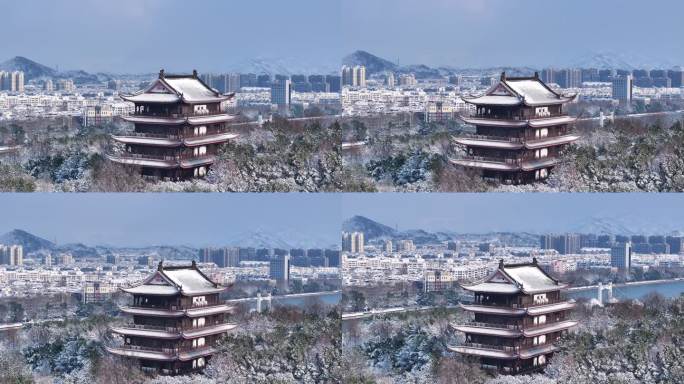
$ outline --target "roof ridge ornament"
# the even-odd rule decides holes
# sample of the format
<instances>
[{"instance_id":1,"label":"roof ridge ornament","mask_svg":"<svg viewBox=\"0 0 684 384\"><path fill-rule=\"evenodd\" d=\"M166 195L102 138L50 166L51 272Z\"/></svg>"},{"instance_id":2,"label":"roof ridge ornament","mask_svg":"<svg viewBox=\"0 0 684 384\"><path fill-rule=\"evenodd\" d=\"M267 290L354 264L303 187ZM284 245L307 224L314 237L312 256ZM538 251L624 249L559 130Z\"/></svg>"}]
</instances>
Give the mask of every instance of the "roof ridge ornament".
<instances>
[{"instance_id":1,"label":"roof ridge ornament","mask_svg":"<svg viewBox=\"0 0 684 384\"><path fill-rule=\"evenodd\" d=\"M198 77L198 73L196 69L193 69L193 70L192 74L194 78L197 78Z\"/></svg>"},{"instance_id":2,"label":"roof ridge ornament","mask_svg":"<svg viewBox=\"0 0 684 384\"><path fill-rule=\"evenodd\" d=\"M506 74L504 70L501 74L500 79L502 81L506 81Z\"/></svg>"},{"instance_id":3,"label":"roof ridge ornament","mask_svg":"<svg viewBox=\"0 0 684 384\"><path fill-rule=\"evenodd\" d=\"M161 70L160 68L159 74L159 78L161 79L165 77L165 72L163 68Z\"/></svg>"},{"instance_id":4,"label":"roof ridge ornament","mask_svg":"<svg viewBox=\"0 0 684 384\"><path fill-rule=\"evenodd\" d=\"M502 269L504 268L504 261L505 260L501 259L499 261L499 268Z\"/></svg>"},{"instance_id":5,"label":"roof ridge ornament","mask_svg":"<svg viewBox=\"0 0 684 384\"><path fill-rule=\"evenodd\" d=\"M163 260L160 260L159 264L158 262L158 266L157 270L159 271L163 271Z\"/></svg>"}]
</instances>

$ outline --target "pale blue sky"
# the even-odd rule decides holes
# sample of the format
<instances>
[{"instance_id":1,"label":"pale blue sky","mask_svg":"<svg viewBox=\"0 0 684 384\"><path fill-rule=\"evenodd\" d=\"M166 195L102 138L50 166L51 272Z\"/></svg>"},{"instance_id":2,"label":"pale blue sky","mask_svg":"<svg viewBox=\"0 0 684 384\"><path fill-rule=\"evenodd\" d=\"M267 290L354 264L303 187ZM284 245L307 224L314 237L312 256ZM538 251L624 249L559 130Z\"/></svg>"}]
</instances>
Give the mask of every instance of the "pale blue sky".
<instances>
[{"instance_id":1,"label":"pale blue sky","mask_svg":"<svg viewBox=\"0 0 684 384\"><path fill-rule=\"evenodd\" d=\"M577 231L598 218L608 222L612 221L635 232L651 233L684 230L684 194L646 193L487 193L472 194L452 193L406 193L384 194L345 194L342 199L342 209L345 219L355 215L362 215L392 227L398 226L400 230L413 229L424 229L434 231L453 231L461 233L481 233L501 231L544 233L549 232Z\"/></svg>"},{"instance_id":2,"label":"pale blue sky","mask_svg":"<svg viewBox=\"0 0 684 384\"><path fill-rule=\"evenodd\" d=\"M226 245L230 240L248 232L257 231L277 235L295 243L308 238L313 239L318 246L329 246L339 243L340 213L340 195L330 194L279 194L257 193L239 194L158 194L154 193L136 194L6 194L0 194L0 234L16 229L22 229L60 244L78 242L93 245L99 244L129 246L152 245Z\"/></svg>"},{"instance_id":3,"label":"pale blue sky","mask_svg":"<svg viewBox=\"0 0 684 384\"><path fill-rule=\"evenodd\" d=\"M529 65L539 67L551 64L568 65L590 53L609 51L648 60L684 63L684 50L678 41L684 34L684 25L681 21L684 14L684 2L675 0L424 0L342 0L344 50L364 49L394 61L398 58L402 64L416 63L470 67Z\"/></svg>"},{"instance_id":4,"label":"pale blue sky","mask_svg":"<svg viewBox=\"0 0 684 384\"><path fill-rule=\"evenodd\" d=\"M0 35L3 39L0 62L20 54L52 67L59 65L60 69L79 69L120 73L155 72L164 67L173 71L186 71L195 68L203 72L227 70L235 63L258 57L290 58L305 61L321 60L338 62L342 55L340 51L340 18L339 0L297 0L291 1L269 0L229 1L223 0L63 0L2 0L1 7Z\"/></svg>"},{"instance_id":5,"label":"pale blue sky","mask_svg":"<svg viewBox=\"0 0 684 384\"><path fill-rule=\"evenodd\" d=\"M504 65L568 65L593 52L612 52L629 56L637 56L638 60L679 64L684 63L684 50L678 40L684 35L684 2L675 0L429 0L261 0L239 1L209 0L75 0L63 1L41 0L3 0L2 7L0 61L18 55L23 55L50 66L121 73L155 72L162 67L176 71L196 68L203 72L229 70L235 65L257 57L309 64L318 67L339 62L344 55L361 48L393 61L462 67L480 67Z\"/></svg>"}]
</instances>

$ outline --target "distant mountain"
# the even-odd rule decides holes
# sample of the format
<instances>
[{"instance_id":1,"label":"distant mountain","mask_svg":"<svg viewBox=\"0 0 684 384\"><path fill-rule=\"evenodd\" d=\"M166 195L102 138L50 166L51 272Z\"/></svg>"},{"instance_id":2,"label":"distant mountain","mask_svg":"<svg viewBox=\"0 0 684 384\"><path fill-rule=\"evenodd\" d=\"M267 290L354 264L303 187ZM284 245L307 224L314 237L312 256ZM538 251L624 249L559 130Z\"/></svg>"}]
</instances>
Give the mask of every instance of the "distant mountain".
<instances>
[{"instance_id":1,"label":"distant mountain","mask_svg":"<svg viewBox=\"0 0 684 384\"><path fill-rule=\"evenodd\" d=\"M424 64L413 64L400 66L390 61L362 50L358 50L342 58L342 64L350 66L359 65L365 66L368 75L382 74L389 71L397 73L409 73L414 74L417 79L428 79L441 78L455 74L470 75L480 75L489 73L493 76L497 76L503 71L512 76L531 76L537 69L526 67L503 67L481 68L457 68L453 66L443 66L435 68Z\"/></svg>"},{"instance_id":2,"label":"distant mountain","mask_svg":"<svg viewBox=\"0 0 684 384\"><path fill-rule=\"evenodd\" d=\"M54 77L58 75L56 70L21 56L17 56L0 64L0 70L7 71L23 71L26 81L36 78L47 77Z\"/></svg>"},{"instance_id":3,"label":"distant mountain","mask_svg":"<svg viewBox=\"0 0 684 384\"><path fill-rule=\"evenodd\" d=\"M682 233L683 227L679 219L669 220L662 218L655 222L646 218L634 215L624 215L617 217L595 217L579 223L571 229L573 232L582 233L606 234L613 235L653 235L657 234L676 235Z\"/></svg>"},{"instance_id":4,"label":"distant mountain","mask_svg":"<svg viewBox=\"0 0 684 384\"><path fill-rule=\"evenodd\" d=\"M358 50L346 56L342 60L342 64L349 66L361 65L366 67L367 75L389 71L397 71L398 69L396 64L365 51L361 50Z\"/></svg>"},{"instance_id":5,"label":"distant mountain","mask_svg":"<svg viewBox=\"0 0 684 384\"><path fill-rule=\"evenodd\" d=\"M624 69L628 70L639 69L665 68L669 68L676 64L667 60L660 60L656 58L643 56L636 54L609 52L593 52L581 57L570 65L564 65L582 68L613 69Z\"/></svg>"},{"instance_id":6,"label":"distant mountain","mask_svg":"<svg viewBox=\"0 0 684 384\"><path fill-rule=\"evenodd\" d=\"M390 227L363 216L358 215L344 221L342 225L342 230L346 232L363 232L365 240L369 240L379 238L392 238L397 236L397 231Z\"/></svg>"},{"instance_id":7,"label":"distant mountain","mask_svg":"<svg viewBox=\"0 0 684 384\"><path fill-rule=\"evenodd\" d=\"M295 57L256 57L248 59L235 61L227 65L225 69L241 73L269 74L272 75L280 74L284 75L303 74L307 75L312 74L321 74L325 75L339 72L338 60L328 60L321 58L315 62L310 61Z\"/></svg>"},{"instance_id":8,"label":"distant mountain","mask_svg":"<svg viewBox=\"0 0 684 384\"><path fill-rule=\"evenodd\" d=\"M55 248L55 244L52 242L27 232L19 229L15 229L1 236L0 237L0 244L11 245L20 245L23 247L24 253L28 253L41 250L51 250Z\"/></svg>"},{"instance_id":9,"label":"distant mountain","mask_svg":"<svg viewBox=\"0 0 684 384\"><path fill-rule=\"evenodd\" d=\"M26 81L34 79L49 78L67 78L71 79L78 84L84 83L103 82L112 79L112 75L104 73L92 74L82 70L77 70L59 71L24 57L17 56L0 64L0 70L5 71L23 71L25 76Z\"/></svg>"}]
</instances>

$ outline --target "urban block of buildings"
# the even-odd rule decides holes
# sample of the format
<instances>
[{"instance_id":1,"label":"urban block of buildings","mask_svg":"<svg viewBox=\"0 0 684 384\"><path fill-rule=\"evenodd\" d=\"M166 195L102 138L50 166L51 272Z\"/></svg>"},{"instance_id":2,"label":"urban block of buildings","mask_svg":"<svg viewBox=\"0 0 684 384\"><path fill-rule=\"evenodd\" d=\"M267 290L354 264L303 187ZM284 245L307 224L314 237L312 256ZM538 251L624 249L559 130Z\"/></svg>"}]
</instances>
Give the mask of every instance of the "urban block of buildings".
<instances>
[{"instance_id":1,"label":"urban block of buildings","mask_svg":"<svg viewBox=\"0 0 684 384\"><path fill-rule=\"evenodd\" d=\"M484 95L477 97L463 97L464 101L475 106L475 114L461 117L465 122L476 127L476 134L456 137L456 143L465 147L465 155L451 161L456 165L481 171L484 177L515 184L532 182L545 179L549 175L549 171L557 164L565 146L577 140L579 136L571 133L572 126L576 119L567 115L562 106L573 100L575 96L565 96L551 89L540 79L537 72L533 77L508 77L502 72L499 82L487 90Z\"/></svg>"},{"instance_id":2,"label":"urban block of buildings","mask_svg":"<svg viewBox=\"0 0 684 384\"><path fill-rule=\"evenodd\" d=\"M202 370L207 362L216 351L215 345L222 335L238 326L225 320L233 308L219 300L219 294L226 289L214 282L201 271L193 260L192 266L165 266L160 262L157 270L140 285L121 289L133 297L131 305L120 307L123 313L131 316L132 321L121 325L115 325L110 328L112 335L119 335L119 342L114 341L115 336L106 344L107 351L115 355L136 360L143 370L170 375L182 374Z\"/></svg>"},{"instance_id":3,"label":"urban block of buildings","mask_svg":"<svg viewBox=\"0 0 684 384\"><path fill-rule=\"evenodd\" d=\"M570 320L568 314L575 306L574 300L564 300L561 292L565 285L552 278L537 263L535 258L532 263L516 264L506 264L501 260L497 271L479 284L461 286L474 295L474 301L469 304L460 304L461 308L473 315L473 321L462 324L451 325L455 330L465 334L465 341L462 345L449 347L452 351L465 355L479 358L482 368L489 369L508 374L518 374L529 373L541 370L547 365L549 360L558 349L556 343L563 333L577 325L578 321Z\"/></svg>"},{"instance_id":4,"label":"urban block of buildings","mask_svg":"<svg viewBox=\"0 0 684 384\"><path fill-rule=\"evenodd\" d=\"M140 166L143 175L159 179L180 180L202 177L206 175L210 167L214 162L220 145L238 136L229 130L227 123L235 117L224 112L222 103L232 98L232 94L224 95L206 85L199 79L196 71L191 75L166 75L162 69L157 79L144 89L132 95L120 95L125 100L135 104L134 113L129 116L123 116L124 120L135 124L135 130L128 134L112 136L113 140L122 146L122 150L107 156L110 160L122 164Z\"/></svg>"}]
</instances>

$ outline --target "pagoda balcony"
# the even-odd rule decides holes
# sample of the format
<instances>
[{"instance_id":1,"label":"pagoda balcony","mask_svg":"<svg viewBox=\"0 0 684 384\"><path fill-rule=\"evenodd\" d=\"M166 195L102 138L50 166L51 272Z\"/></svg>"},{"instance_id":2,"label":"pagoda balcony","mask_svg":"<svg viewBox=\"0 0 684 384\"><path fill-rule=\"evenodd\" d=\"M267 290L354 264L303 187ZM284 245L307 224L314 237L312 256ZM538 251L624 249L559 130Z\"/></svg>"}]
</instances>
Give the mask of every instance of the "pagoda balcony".
<instances>
[{"instance_id":1,"label":"pagoda balcony","mask_svg":"<svg viewBox=\"0 0 684 384\"><path fill-rule=\"evenodd\" d=\"M177 360L177 352L171 348L160 348L144 347L128 345L113 346L105 344L105 348L108 352L119 356L158 361L173 361Z\"/></svg>"},{"instance_id":2,"label":"pagoda balcony","mask_svg":"<svg viewBox=\"0 0 684 384\"><path fill-rule=\"evenodd\" d=\"M223 303L217 303L213 304L209 303L205 305L198 304L189 306L167 306L163 307L159 306L155 307L127 306L120 306L119 309L123 312L129 314L146 316L169 317L182 317L187 315L189 317L198 317L224 313L230 313L234 310L234 306Z\"/></svg>"},{"instance_id":3,"label":"pagoda balcony","mask_svg":"<svg viewBox=\"0 0 684 384\"><path fill-rule=\"evenodd\" d=\"M185 339L190 339L229 332L237 327L237 324L231 323L225 323L221 322L216 324L199 327L183 329L182 332L182 337Z\"/></svg>"},{"instance_id":4,"label":"pagoda balcony","mask_svg":"<svg viewBox=\"0 0 684 384\"><path fill-rule=\"evenodd\" d=\"M131 324L127 324L120 326L113 326L109 329L114 333L127 336L143 337L157 339L174 340L179 339L181 335L178 328L172 327L164 327L147 325Z\"/></svg>"},{"instance_id":5,"label":"pagoda balcony","mask_svg":"<svg viewBox=\"0 0 684 384\"><path fill-rule=\"evenodd\" d=\"M548 322L544 324L536 325L532 326L522 329L522 332L525 337L533 337L561 331L566 330L575 326L578 324L578 321L572 320L562 320L555 322Z\"/></svg>"},{"instance_id":6,"label":"pagoda balcony","mask_svg":"<svg viewBox=\"0 0 684 384\"><path fill-rule=\"evenodd\" d=\"M579 139L581 137L578 135L567 134L563 135L553 136L548 136L544 138L530 138L526 140L524 146L529 149L535 149L554 146L569 144Z\"/></svg>"},{"instance_id":7,"label":"pagoda balcony","mask_svg":"<svg viewBox=\"0 0 684 384\"><path fill-rule=\"evenodd\" d=\"M464 310L469 312L489 314L497 315L520 316L527 314L525 308L515 308L508 306L501 306L482 304L467 304L459 303L459 306Z\"/></svg>"},{"instance_id":8,"label":"pagoda balcony","mask_svg":"<svg viewBox=\"0 0 684 384\"><path fill-rule=\"evenodd\" d=\"M462 304L463 309L470 310L464 307L472 308L473 307L496 308L508 310L512 309L515 310L525 310L529 308L544 306L554 304L573 302L573 301L563 297L550 299L540 300L534 302L523 304L512 303L507 305L508 304L497 302L474 302L467 304Z\"/></svg>"},{"instance_id":9,"label":"pagoda balcony","mask_svg":"<svg viewBox=\"0 0 684 384\"><path fill-rule=\"evenodd\" d=\"M523 140L517 137L507 137L483 135L471 134L467 134L457 137L453 137L453 139L456 143L467 146L485 147L489 148L504 149L512 149L510 150L522 149L524 145Z\"/></svg>"},{"instance_id":10,"label":"pagoda balcony","mask_svg":"<svg viewBox=\"0 0 684 384\"><path fill-rule=\"evenodd\" d=\"M181 168L190 168L213 163L217 159L215 155L192 156L170 155L136 154L130 153L122 153L115 155L106 155L112 161L124 164L135 165L145 167L171 169L180 167Z\"/></svg>"},{"instance_id":11,"label":"pagoda balcony","mask_svg":"<svg viewBox=\"0 0 684 384\"><path fill-rule=\"evenodd\" d=\"M458 165L467 167L503 171L520 171L522 162L520 159L512 158L491 157L467 155L451 160L451 162Z\"/></svg>"},{"instance_id":12,"label":"pagoda balcony","mask_svg":"<svg viewBox=\"0 0 684 384\"><path fill-rule=\"evenodd\" d=\"M467 355L508 360L516 360L518 357L515 347L508 347L496 345L488 345L473 343L463 343L462 345L454 346L447 346L447 349L451 350L451 351ZM508 348L510 350L505 350L504 348Z\"/></svg>"},{"instance_id":13,"label":"pagoda balcony","mask_svg":"<svg viewBox=\"0 0 684 384\"><path fill-rule=\"evenodd\" d=\"M577 326L578 321L562 319L557 321L549 321L542 324L533 324L521 325L511 324L491 323L472 321L463 322L450 324L451 328L459 332L486 335L505 337L532 337L564 330Z\"/></svg>"},{"instance_id":14,"label":"pagoda balcony","mask_svg":"<svg viewBox=\"0 0 684 384\"><path fill-rule=\"evenodd\" d=\"M106 157L111 161L122 164L153 168L168 169L173 169L178 167L178 162L172 157L168 160L165 156L145 155L139 155L127 153L128 154L119 154L113 155L107 154Z\"/></svg>"},{"instance_id":15,"label":"pagoda balcony","mask_svg":"<svg viewBox=\"0 0 684 384\"><path fill-rule=\"evenodd\" d=\"M496 350L514 353L518 353L522 348L519 346L493 345L495 344L485 344L469 342L465 342L461 344L466 347L482 349Z\"/></svg>"},{"instance_id":16,"label":"pagoda balcony","mask_svg":"<svg viewBox=\"0 0 684 384\"><path fill-rule=\"evenodd\" d=\"M503 120L516 121L523 121L544 119L569 116L565 111L560 113L550 113L542 115L524 116L517 115L499 114L475 113L464 117L468 118L485 119Z\"/></svg>"},{"instance_id":17,"label":"pagoda balcony","mask_svg":"<svg viewBox=\"0 0 684 384\"><path fill-rule=\"evenodd\" d=\"M190 147L213 144L219 144L236 138L238 135L234 133L226 131L220 131L215 133L193 136L185 136L165 134L160 134L136 132L127 133L123 135L111 135L115 141L131 145L140 145L160 147L175 148L183 146Z\"/></svg>"},{"instance_id":18,"label":"pagoda balcony","mask_svg":"<svg viewBox=\"0 0 684 384\"><path fill-rule=\"evenodd\" d=\"M185 315L185 312L176 308L171 309L164 307L150 307L128 306L120 306L119 309L124 313L134 315L148 316L167 317L181 317Z\"/></svg>"},{"instance_id":19,"label":"pagoda balcony","mask_svg":"<svg viewBox=\"0 0 684 384\"><path fill-rule=\"evenodd\" d=\"M138 329L143 330L161 331L170 332L179 332L179 327L167 326L154 325L142 324L138 324L128 323L120 326L118 328Z\"/></svg>"},{"instance_id":20,"label":"pagoda balcony","mask_svg":"<svg viewBox=\"0 0 684 384\"><path fill-rule=\"evenodd\" d=\"M172 119L179 118L190 117L205 116L209 116L225 114L225 111L208 111L180 113L181 112L150 112L146 111L142 112L136 111L128 115L131 116L149 117L172 118Z\"/></svg>"},{"instance_id":21,"label":"pagoda balcony","mask_svg":"<svg viewBox=\"0 0 684 384\"><path fill-rule=\"evenodd\" d=\"M512 346L476 343L470 342L465 342L458 346L450 347L448 349L456 348L470 350L469 352L462 352L460 353L471 354L487 357L495 357L493 356L486 356L488 351L496 352L511 359L519 358L526 359L543 354L555 351L559 348L552 342L548 342L536 345L522 346Z\"/></svg>"},{"instance_id":22,"label":"pagoda balcony","mask_svg":"<svg viewBox=\"0 0 684 384\"><path fill-rule=\"evenodd\" d=\"M530 171L556 165L559 161L558 157L550 155L544 158L525 160L518 158L504 158L468 155L464 155L458 158L449 160L453 163L465 167L476 168L499 171Z\"/></svg>"},{"instance_id":23,"label":"pagoda balcony","mask_svg":"<svg viewBox=\"0 0 684 384\"><path fill-rule=\"evenodd\" d=\"M503 327L500 325L496 325L493 327L479 325L475 325L478 323L465 323L463 324L452 324L451 327L455 330L462 333L492 336L504 338L520 338L523 334L521 330L517 328L511 328Z\"/></svg>"},{"instance_id":24,"label":"pagoda balcony","mask_svg":"<svg viewBox=\"0 0 684 384\"><path fill-rule=\"evenodd\" d=\"M120 135L111 135L114 137L133 137L150 138L171 139L175 139L177 140L181 138L181 136L176 134L164 134L144 132L130 131Z\"/></svg>"},{"instance_id":25,"label":"pagoda balcony","mask_svg":"<svg viewBox=\"0 0 684 384\"><path fill-rule=\"evenodd\" d=\"M503 329L518 330L523 327L515 324L492 323L486 322L468 321L466 322L454 323L454 326L463 327L480 327L498 329Z\"/></svg>"}]
</instances>

